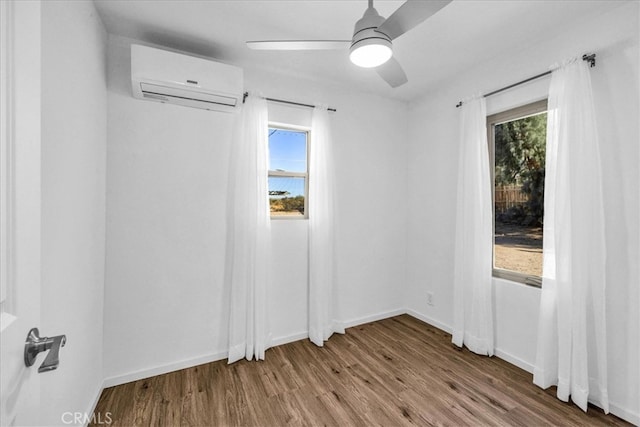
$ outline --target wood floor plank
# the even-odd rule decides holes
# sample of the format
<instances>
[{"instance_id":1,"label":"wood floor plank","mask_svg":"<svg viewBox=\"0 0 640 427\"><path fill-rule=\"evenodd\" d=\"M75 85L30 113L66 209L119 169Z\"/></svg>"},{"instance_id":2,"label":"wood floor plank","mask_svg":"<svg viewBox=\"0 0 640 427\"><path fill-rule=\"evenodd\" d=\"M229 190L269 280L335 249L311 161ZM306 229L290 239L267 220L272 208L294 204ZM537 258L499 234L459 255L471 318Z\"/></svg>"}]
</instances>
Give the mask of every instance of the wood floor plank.
<instances>
[{"instance_id":1,"label":"wood floor plank","mask_svg":"<svg viewBox=\"0 0 640 427\"><path fill-rule=\"evenodd\" d=\"M451 345L451 335L407 315L403 315L347 329L346 335L335 335L320 349L305 339L268 350L265 361L251 362L244 360L228 365L223 360L103 390L95 413L111 414L112 426L478 426L625 426L629 424L592 406L584 413L574 405L559 401L555 396L555 389L543 390L532 384L532 375L496 357L483 357Z\"/></svg>"},{"instance_id":2,"label":"wood floor plank","mask_svg":"<svg viewBox=\"0 0 640 427\"><path fill-rule=\"evenodd\" d=\"M111 413L110 419L114 422L110 425L119 427L122 426L130 426L135 425L135 401L132 396L135 396L135 382L131 382L112 389L112 400L101 405L102 395L100 399L95 412L105 417L107 413ZM108 408L113 408L113 410L100 407L109 404ZM96 415L95 419L101 418Z\"/></svg>"}]
</instances>

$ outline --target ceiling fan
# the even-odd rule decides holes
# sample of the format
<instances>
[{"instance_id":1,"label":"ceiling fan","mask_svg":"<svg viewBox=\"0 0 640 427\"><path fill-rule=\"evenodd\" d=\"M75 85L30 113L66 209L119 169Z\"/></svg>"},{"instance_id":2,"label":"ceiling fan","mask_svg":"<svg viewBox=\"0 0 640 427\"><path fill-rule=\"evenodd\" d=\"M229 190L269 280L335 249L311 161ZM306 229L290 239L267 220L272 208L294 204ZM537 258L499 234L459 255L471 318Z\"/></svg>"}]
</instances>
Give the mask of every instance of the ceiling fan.
<instances>
[{"instance_id":1,"label":"ceiling fan","mask_svg":"<svg viewBox=\"0 0 640 427\"><path fill-rule=\"evenodd\" d=\"M350 48L350 59L355 65L366 68L375 68L379 75L392 87L399 87L408 81L405 73L400 65L392 56L392 41L424 21L451 2L453 0L408 0L403 4L388 18L381 17L373 6L373 0L368 0L368 6L362 18L356 22L352 40L276 40L246 41L248 48L259 50L325 50Z\"/></svg>"}]
</instances>

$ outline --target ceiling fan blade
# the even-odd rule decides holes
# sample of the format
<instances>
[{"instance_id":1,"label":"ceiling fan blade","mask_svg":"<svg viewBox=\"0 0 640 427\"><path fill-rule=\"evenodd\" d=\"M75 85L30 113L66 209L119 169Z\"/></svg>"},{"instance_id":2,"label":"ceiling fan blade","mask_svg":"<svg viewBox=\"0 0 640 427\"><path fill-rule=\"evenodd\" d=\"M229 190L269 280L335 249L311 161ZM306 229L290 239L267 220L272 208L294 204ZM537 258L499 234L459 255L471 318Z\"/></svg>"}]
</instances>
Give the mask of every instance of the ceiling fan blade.
<instances>
[{"instance_id":1,"label":"ceiling fan blade","mask_svg":"<svg viewBox=\"0 0 640 427\"><path fill-rule=\"evenodd\" d=\"M444 7L449 4L452 0L408 0L401 6L378 27L376 31L382 32L388 36L393 40L418 25Z\"/></svg>"},{"instance_id":2,"label":"ceiling fan blade","mask_svg":"<svg viewBox=\"0 0 640 427\"><path fill-rule=\"evenodd\" d=\"M398 87L408 82L407 76L397 60L392 57L385 63L377 67L376 66L376 70L381 77L393 88Z\"/></svg>"},{"instance_id":3,"label":"ceiling fan blade","mask_svg":"<svg viewBox=\"0 0 640 427\"><path fill-rule=\"evenodd\" d=\"M351 40L266 40L264 41L247 41L246 44L248 48L256 50L324 50L347 49L351 46Z\"/></svg>"}]
</instances>

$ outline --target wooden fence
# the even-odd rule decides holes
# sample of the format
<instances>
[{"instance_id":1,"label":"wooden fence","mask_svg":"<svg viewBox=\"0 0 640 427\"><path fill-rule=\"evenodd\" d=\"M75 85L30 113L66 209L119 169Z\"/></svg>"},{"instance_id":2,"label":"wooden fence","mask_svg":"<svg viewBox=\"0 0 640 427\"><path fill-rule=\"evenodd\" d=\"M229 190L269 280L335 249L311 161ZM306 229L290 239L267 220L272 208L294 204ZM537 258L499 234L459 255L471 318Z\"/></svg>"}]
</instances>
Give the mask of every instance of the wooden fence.
<instances>
[{"instance_id":1,"label":"wooden fence","mask_svg":"<svg viewBox=\"0 0 640 427\"><path fill-rule=\"evenodd\" d=\"M529 201L529 196L525 193L521 191L521 185L509 185L505 186L495 187L494 197L495 209L495 213L503 213L512 207L518 206L524 204Z\"/></svg>"}]
</instances>

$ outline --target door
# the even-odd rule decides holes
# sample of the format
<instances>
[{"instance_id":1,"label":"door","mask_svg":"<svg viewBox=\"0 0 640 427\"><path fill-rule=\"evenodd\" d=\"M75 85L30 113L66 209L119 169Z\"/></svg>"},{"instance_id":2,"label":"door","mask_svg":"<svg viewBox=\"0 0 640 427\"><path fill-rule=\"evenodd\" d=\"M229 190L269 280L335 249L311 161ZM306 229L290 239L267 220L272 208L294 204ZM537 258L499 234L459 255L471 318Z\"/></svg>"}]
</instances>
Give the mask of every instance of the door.
<instances>
[{"instance_id":1,"label":"door","mask_svg":"<svg viewBox=\"0 0 640 427\"><path fill-rule=\"evenodd\" d=\"M1 47L0 70L1 81L0 90L1 141L0 148L0 242L0 425L37 425L40 399L40 389L37 369L43 357L39 356L34 366L27 368L24 362L24 345L29 330L40 325L40 139L40 43L40 1L0 0L0 37Z\"/></svg>"}]
</instances>

